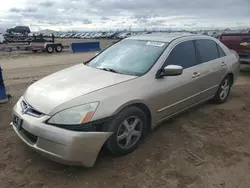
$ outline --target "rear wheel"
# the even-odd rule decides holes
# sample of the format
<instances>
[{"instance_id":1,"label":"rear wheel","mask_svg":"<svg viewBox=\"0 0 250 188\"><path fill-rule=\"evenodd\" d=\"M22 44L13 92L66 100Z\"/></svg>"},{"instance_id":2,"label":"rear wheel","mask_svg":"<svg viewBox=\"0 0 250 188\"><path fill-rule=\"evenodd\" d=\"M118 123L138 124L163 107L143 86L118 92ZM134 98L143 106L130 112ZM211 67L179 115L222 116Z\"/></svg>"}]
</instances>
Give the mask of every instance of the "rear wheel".
<instances>
[{"instance_id":1,"label":"rear wheel","mask_svg":"<svg viewBox=\"0 0 250 188\"><path fill-rule=\"evenodd\" d=\"M56 52L61 52L62 50L62 46L60 45L59 44L56 48Z\"/></svg>"},{"instance_id":2,"label":"rear wheel","mask_svg":"<svg viewBox=\"0 0 250 188\"><path fill-rule=\"evenodd\" d=\"M108 129L109 132L113 132L113 135L108 139L106 144L108 149L114 154L119 156L121 155L125 155L134 151L138 145L141 139L145 133L147 129L148 128L146 128L148 124L147 119L143 111L136 107L130 107L121 111L113 120Z\"/></svg>"},{"instance_id":3,"label":"rear wheel","mask_svg":"<svg viewBox=\"0 0 250 188\"><path fill-rule=\"evenodd\" d=\"M219 104L224 103L227 99L229 95L231 90L232 82L231 78L228 76L226 76L222 81L216 94L213 100L214 102Z\"/></svg>"}]
</instances>

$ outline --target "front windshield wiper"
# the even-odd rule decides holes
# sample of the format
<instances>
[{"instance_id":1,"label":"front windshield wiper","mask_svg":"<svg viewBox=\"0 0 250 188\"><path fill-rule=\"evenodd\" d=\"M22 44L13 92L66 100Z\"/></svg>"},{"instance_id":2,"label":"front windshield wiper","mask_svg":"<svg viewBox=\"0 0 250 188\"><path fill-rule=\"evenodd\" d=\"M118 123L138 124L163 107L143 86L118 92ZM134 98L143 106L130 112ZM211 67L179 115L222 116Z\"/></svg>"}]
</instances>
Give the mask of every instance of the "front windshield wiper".
<instances>
[{"instance_id":1,"label":"front windshield wiper","mask_svg":"<svg viewBox=\"0 0 250 188\"><path fill-rule=\"evenodd\" d=\"M99 68L99 69L111 72L119 74L123 74L111 68Z\"/></svg>"}]
</instances>

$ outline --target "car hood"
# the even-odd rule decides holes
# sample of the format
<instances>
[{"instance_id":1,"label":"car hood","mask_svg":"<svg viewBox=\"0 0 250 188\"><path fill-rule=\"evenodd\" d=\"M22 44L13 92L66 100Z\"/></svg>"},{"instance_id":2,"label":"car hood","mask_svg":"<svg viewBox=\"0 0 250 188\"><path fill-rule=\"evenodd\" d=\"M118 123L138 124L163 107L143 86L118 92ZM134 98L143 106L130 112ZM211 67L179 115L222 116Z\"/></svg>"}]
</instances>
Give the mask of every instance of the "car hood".
<instances>
[{"instance_id":1,"label":"car hood","mask_svg":"<svg viewBox=\"0 0 250 188\"><path fill-rule=\"evenodd\" d=\"M24 95L24 100L30 105L37 110L45 114L49 114L54 108L68 101L80 96L111 86L134 78L136 77L134 76L125 75L113 73L102 70L97 69L81 64L79 64L52 74L36 82L29 86Z\"/></svg>"}]
</instances>

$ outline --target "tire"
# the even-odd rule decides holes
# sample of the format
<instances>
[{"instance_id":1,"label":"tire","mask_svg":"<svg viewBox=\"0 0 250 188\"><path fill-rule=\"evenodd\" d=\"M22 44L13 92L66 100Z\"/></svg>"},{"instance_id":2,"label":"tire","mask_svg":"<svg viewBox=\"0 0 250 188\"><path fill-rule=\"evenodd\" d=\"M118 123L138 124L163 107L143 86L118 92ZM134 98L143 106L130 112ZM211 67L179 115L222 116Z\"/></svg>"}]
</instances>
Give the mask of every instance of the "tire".
<instances>
[{"instance_id":1,"label":"tire","mask_svg":"<svg viewBox=\"0 0 250 188\"><path fill-rule=\"evenodd\" d=\"M48 46L47 45L46 50L48 53L53 53L54 49L52 46Z\"/></svg>"},{"instance_id":2,"label":"tire","mask_svg":"<svg viewBox=\"0 0 250 188\"><path fill-rule=\"evenodd\" d=\"M226 76L222 81L214 98L213 97L213 102L219 104L220 104L224 103L227 99L229 95L231 90L232 82L231 78L228 76Z\"/></svg>"},{"instance_id":3,"label":"tire","mask_svg":"<svg viewBox=\"0 0 250 188\"><path fill-rule=\"evenodd\" d=\"M115 117L112 121L110 125L108 126L108 130L109 132L113 132L112 136L107 140L106 145L106 146L114 155L119 156L125 155L134 151L137 147L141 139L145 134L147 129L148 124L146 115L143 111L136 107L128 107L123 110L117 115ZM127 121L128 124L124 123Z\"/></svg>"},{"instance_id":4,"label":"tire","mask_svg":"<svg viewBox=\"0 0 250 188\"><path fill-rule=\"evenodd\" d=\"M62 46L60 45L59 44L56 48L56 52L62 52Z\"/></svg>"}]
</instances>

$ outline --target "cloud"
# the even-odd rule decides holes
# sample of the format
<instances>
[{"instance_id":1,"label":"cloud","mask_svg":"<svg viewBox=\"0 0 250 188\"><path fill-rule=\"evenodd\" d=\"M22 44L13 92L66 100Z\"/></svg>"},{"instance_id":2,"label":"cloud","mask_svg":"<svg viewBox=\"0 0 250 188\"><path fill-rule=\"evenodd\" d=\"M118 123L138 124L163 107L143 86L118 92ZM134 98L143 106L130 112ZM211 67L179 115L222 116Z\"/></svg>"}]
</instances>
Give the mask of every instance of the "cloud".
<instances>
[{"instance_id":1,"label":"cloud","mask_svg":"<svg viewBox=\"0 0 250 188\"><path fill-rule=\"evenodd\" d=\"M196 23L189 23L185 24L182 25L186 26L194 26L198 24Z\"/></svg>"},{"instance_id":2,"label":"cloud","mask_svg":"<svg viewBox=\"0 0 250 188\"><path fill-rule=\"evenodd\" d=\"M111 20L107 17L104 16L100 19L103 20Z\"/></svg>"},{"instance_id":3,"label":"cloud","mask_svg":"<svg viewBox=\"0 0 250 188\"><path fill-rule=\"evenodd\" d=\"M37 10L37 8L33 7L28 7L23 9L17 8L12 8L8 11L12 13L29 12L36 12Z\"/></svg>"},{"instance_id":4,"label":"cloud","mask_svg":"<svg viewBox=\"0 0 250 188\"><path fill-rule=\"evenodd\" d=\"M15 0L15 4L6 2L6 5L0 7L0 20L6 20L0 24L9 25L12 23L21 23L27 25L38 26L44 29L86 29L93 30L100 29L127 29L131 24L132 28L164 28L164 27L193 29L198 28L209 28L246 27L250 27L250 0L220 0L215 3L207 0L194 0L190 1L184 0L138 0L134 1L130 0L55 0Z\"/></svg>"},{"instance_id":5,"label":"cloud","mask_svg":"<svg viewBox=\"0 0 250 188\"><path fill-rule=\"evenodd\" d=\"M84 24L91 24L93 22L88 19L85 19L81 22Z\"/></svg>"},{"instance_id":6,"label":"cloud","mask_svg":"<svg viewBox=\"0 0 250 188\"><path fill-rule=\"evenodd\" d=\"M33 7L29 7L25 9L24 8L23 12L36 12L37 10L38 9Z\"/></svg>"},{"instance_id":7,"label":"cloud","mask_svg":"<svg viewBox=\"0 0 250 188\"><path fill-rule=\"evenodd\" d=\"M17 13L21 12L21 9L17 8L12 8L8 11L10 12Z\"/></svg>"},{"instance_id":8,"label":"cloud","mask_svg":"<svg viewBox=\"0 0 250 188\"><path fill-rule=\"evenodd\" d=\"M53 6L53 2L51 1L46 1L39 3L40 6L45 7L52 7Z\"/></svg>"}]
</instances>

